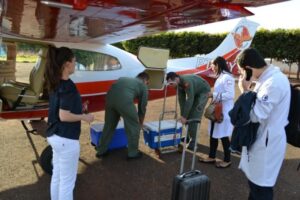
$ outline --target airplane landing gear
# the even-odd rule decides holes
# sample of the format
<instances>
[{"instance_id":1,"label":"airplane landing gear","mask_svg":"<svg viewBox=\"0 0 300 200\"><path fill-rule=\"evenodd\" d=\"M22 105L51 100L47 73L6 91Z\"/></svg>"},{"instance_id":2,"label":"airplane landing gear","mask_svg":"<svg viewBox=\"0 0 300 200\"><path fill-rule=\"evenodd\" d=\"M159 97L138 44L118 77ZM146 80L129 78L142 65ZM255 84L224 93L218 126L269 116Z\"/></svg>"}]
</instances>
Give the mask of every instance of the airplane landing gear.
<instances>
[{"instance_id":1,"label":"airplane landing gear","mask_svg":"<svg viewBox=\"0 0 300 200\"><path fill-rule=\"evenodd\" d=\"M52 147L49 145L44 149L40 155L37 149L31 136L34 135L42 135L44 138L45 136L42 130L44 130L46 126L46 122L42 118L41 120L37 120L37 122L41 122L45 124L39 124L38 123L37 129L35 128L29 129L26 124L25 121L22 120L21 122L26 132L26 134L33 149L36 159L39 163L41 167L47 174L52 175L52 171L53 167L52 162ZM43 126L44 125L44 129Z\"/></svg>"},{"instance_id":2,"label":"airplane landing gear","mask_svg":"<svg viewBox=\"0 0 300 200\"><path fill-rule=\"evenodd\" d=\"M40 157L39 161L42 168L47 174L52 175L52 171L53 167L52 162L52 148L50 145L46 147L41 154Z\"/></svg>"},{"instance_id":3,"label":"airplane landing gear","mask_svg":"<svg viewBox=\"0 0 300 200\"><path fill-rule=\"evenodd\" d=\"M27 134L30 133L34 134L35 136L37 133L37 129L32 129L30 130L27 126L24 120L21 120L21 123Z\"/></svg>"}]
</instances>

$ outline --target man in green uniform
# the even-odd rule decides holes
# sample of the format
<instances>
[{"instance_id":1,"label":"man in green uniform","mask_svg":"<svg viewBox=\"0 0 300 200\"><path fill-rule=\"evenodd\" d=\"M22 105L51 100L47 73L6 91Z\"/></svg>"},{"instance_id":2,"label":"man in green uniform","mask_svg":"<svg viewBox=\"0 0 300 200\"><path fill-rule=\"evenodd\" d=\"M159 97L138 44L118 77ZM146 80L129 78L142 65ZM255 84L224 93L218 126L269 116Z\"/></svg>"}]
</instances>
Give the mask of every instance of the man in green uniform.
<instances>
[{"instance_id":1,"label":"man in green uniform","mask_svg":"<svg viewBox=\"0 0 300 200\"><path fill-rule=\"evenodd\" d=\"M207 102L208 98L208 94L210 91L210 85L202 78L194 74L190 75L178 75L173 72L169 72L166 77L167 81L171 85L175 88L179 87L178 88L178 95L181 114L180 122L184 125L188 119L201 119L204 111L204 108ZM188 135L189 143L187 148L192 150L197 141L195 141L196 136L197 132L197 124L194 123L189 126Z\"/></svg>"},{"instance_id":2,"label":"man in green uniform","mask_svg":"<svg viewBox=\"0 0 300 200\"><path fill-rule=\"evenodd\" d=\"M128 141L128 154L127 158L130 159L140 158L142 154L138 149L140 130L142 126L144 120L148 98L148 90L147 86L149 81L149 76L146 72L142 72L135 78L122 77L117 80L111 87L107 94L106 98L105 113L105 122L102 135L98 145L97 150L96 157L100 158L108 154L108 147L114 134L115 129L121 117L122 117L124 121L125 131L127 135ZM133 101L136 99L138 100L138 113Z\"/></svg>"}]
</instances>

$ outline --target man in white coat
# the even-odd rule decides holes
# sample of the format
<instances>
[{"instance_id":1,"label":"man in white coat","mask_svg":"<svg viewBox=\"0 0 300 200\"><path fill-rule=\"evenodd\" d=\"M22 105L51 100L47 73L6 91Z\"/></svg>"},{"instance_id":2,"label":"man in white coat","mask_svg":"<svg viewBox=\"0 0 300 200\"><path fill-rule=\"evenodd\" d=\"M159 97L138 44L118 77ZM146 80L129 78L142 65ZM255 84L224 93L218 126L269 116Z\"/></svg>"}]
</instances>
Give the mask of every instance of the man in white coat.
<instances>
[{"instance_id":1,"label":"man in white coat","mask_svg":"<svg viewBox=\"0 0 300 200\"><path fill-rule=\"evenodd\" d=\"M257 137L249 152L246 147L243 147L241 156L240 167L244 172L248 179L250 189L249 200L269 200L273 199L273 188L275 184L285 155L286 145L286 138L285 127L288 123L288 115L291 95L289 82L286 76L281 72L279 68L271 65L267 65L263 58L258 51L252 48L249 48L245 50L238 56L237 61L238 66L242 69L242 74L239 81L239 87L242 93L249 89L252 81L255 85L253 91L257 92L257 98L255 104L250 113L250 118L252 122L259 122L260 124L257 133ZM246 81L246 69L252 70L252 76L250 81Z\"/></svg>"}]
</instances>

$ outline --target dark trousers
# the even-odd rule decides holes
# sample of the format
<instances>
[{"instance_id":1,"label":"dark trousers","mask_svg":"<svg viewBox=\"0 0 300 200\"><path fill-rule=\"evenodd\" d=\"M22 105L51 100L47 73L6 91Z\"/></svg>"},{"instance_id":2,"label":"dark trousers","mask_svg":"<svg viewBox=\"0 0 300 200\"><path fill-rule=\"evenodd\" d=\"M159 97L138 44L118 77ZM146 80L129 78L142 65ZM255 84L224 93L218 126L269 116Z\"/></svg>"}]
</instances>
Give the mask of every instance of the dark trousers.
<instances>
[{"instance_id":1,"label":"dark trousers","mask_svg":"<svg viewBox=\"0 0 300 200\"><path fill-rule=\"evenodd\" d=\"M249 184L250 191L249 195L248 200L272 200L273 198L273 187L267 187L259 186L255 184L248 180L248 184Z\"/></svg>"},{"instance_id":2,"label":"dark trousers","mask_svg":"<svg viewBox=\"0 0 300 200\"><path fill-rule=\"evenodd\" d=\"M209 156L210 158L214 158L216 157L216 153L218 145L218 139L212 137L213 133L214 126L214 122L211 123L210 138L210 149ZM224 162L230 162L231 158L231 154L229 148L230 148L230 144L229 137L225 137L221 138L221 139L223 147L224 155Z\"/></svg>"}]
</instances>

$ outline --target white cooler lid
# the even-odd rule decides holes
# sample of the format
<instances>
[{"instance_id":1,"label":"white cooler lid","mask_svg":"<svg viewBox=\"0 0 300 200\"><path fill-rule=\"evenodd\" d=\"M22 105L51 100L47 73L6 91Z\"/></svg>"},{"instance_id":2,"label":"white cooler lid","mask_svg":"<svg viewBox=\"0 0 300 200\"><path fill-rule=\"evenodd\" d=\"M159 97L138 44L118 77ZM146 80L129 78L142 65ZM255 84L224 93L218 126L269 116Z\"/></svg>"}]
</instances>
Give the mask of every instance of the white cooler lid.
<instances>
[{"instance_id":1,"label":"white cooler lid","mask_svg":"<svg viewBox=\"0 0 300 200\"><path fill-rule=\"evenodd\" d=\"M163 130L175 128L176 122L175 120L162 120L161 123L161 130ZM151 121L153 122L148 122L144 123L144 128L145 128L151 131L155 131L158 132L159 126L159 121ZM181 128L182 126L183 125L179 122L177 122L177 129Z\"/></svg>"},{"instance_id":2,"label":"white cooler lid","mask_svg":"<svg viewBox=\"0 0 300 200\"><path fill-rule=\"evenodd\" d=\"M102 131L104 126L104 122L98 122L100 123L95 123L91 125L91 129L95 130L96 132L100 132ZM120 129L124 128L124 122L122 121L120 121L117 126L116 129Z\"/></svg>"}]
</instances>

